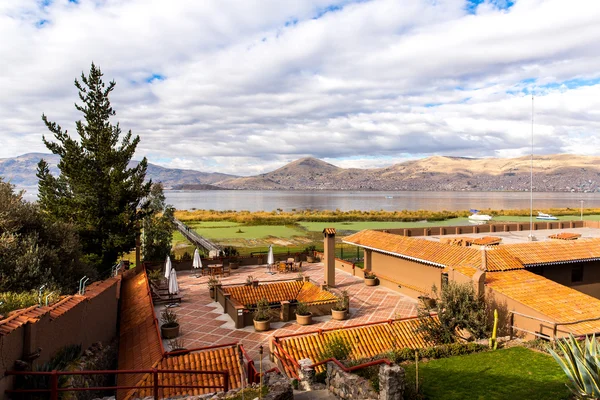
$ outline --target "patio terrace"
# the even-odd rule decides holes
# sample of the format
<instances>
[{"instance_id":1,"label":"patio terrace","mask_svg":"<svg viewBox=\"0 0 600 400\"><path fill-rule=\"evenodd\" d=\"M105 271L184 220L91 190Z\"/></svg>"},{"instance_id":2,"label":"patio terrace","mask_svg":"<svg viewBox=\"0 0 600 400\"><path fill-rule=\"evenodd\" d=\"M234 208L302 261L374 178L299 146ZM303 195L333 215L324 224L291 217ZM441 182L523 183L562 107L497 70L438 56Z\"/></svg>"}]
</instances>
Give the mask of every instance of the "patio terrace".
<instances>
[{"instance_id":1,"label":"patio terrace","mask_svg":"<svg viewBox=\"0 0 600 400\"><path fill-rule=\"evenodd\" d=\"M362 279L340 270L336 269L337 290L347 290L350 297L350 319L343 321L333 321L330 315L313 318L313 324L308 326L300 326L295 321L270 323L272 328L269 332L255 332L252 326L237 330L234 323L218 302L211 299L207 285L208 276L195 277L193 272L184 271L178 274L179 289L183 299L179 307L174 309L178 312L181 328L181 336L184 340L186 348L195 348L235 342L242 343L252 359L258 364L259 358L259 346L262 345L264 350L263 359L265 368L269 368L273 365L269 362L269 340L273 335L280 336L293 333L313 331L319 329L336 328L394 318L415 316L417 311L417 301L402 294L380 286L374 287L365 286ZM268 275L266 265L241 267L221 279L222 284L231 284L244 283L248 275L252 275L256 280L288 280L295 277L295 273ZM324 267L322 263L303 264L303 274L316 282L324 282ZM156 306L155 311L158 319L164 306ZM164 341L165 350L169 351L168 340Z\"/></svg>"}]
</instances>

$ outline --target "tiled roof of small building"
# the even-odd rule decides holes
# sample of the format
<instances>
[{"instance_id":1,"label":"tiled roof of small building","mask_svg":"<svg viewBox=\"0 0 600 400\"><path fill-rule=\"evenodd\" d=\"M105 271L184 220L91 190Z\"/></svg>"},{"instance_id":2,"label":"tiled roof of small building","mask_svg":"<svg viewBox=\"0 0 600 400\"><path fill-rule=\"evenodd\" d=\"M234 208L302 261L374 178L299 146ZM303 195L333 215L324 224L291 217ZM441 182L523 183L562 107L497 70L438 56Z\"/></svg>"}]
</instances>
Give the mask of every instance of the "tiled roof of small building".
<instances>
[{"instance_id":1,"label":"tiled roof of small building","mask_svg":"<svg viewBox=\"0 0 600 400\"><path fill-rule=\"evenodd\" d=\"M160 361L164 352L159 334L147 278L145 273L141 273L122 281L119 350L118 370L129 370L150 369ZM135 386L144 378L144 374L120 374L117 381L119 386ZM118 399L122 398L130 391L124 390L118 393Z\"/></svg>"},{"instance_id":2,"label":"tiled roof of small building","mask_svg":"<svg viewBox=\"0 0 600 400\"><path fill-rule=\"evenodd\" d=\"M550 241L502 245L508 252L526 266L533 266L547 264L556 264L583 261L600 260L600 239L590 239L571 241Z\"/></svg>"},{"instance_id":3,"label":"tiled roof of small building","mask_svg":"<svg viewBox=\"0 0 600 400\"><path fill-rule=\"evenodd\" d=\"M239 286L227 286L223 287L223 293L231 295L231 299L236 301L241 305L255 305L260 299L265 298L271 303L295 300L306 302L327 301L336 301L335 295L330 292L322 290L311 282L295 281L273 282L260 284L256 287L252 285L247 286L243 285Z\"/></svg>"},{"instance_id":4,"label":"tiled roof of small building","mask_svg":"<svg viewBox=\"0 0 600 400\"><path fill-rule=\"evenodd\" d=\"M510 270L523 269L524 265L515 257L510 253L504 245L500 246L489 247L485 249L486 262L485 269L487 271L495 272L496 271L506 271Z\"/></svg>"},{"instance_id":5,"label":"tiled roof of small building","mask_svg":"<svg viewBox=\"0 0 600 400\"><path fill-rule=\"evenodd\" d=\"M517 270L486 274L486 285L498 292L552 319L556 322L572 322L587 319L600 318L600 300L526 270ZM559 330L576 334L588 334L600 332L600 320L560 326Z\"/></svg>"},{"instance_id":6,"label":"tiled roof of small building","mask_svg":"<svg viewBox=\"0 0 600 400\"><path fill-rule=\"evenodd\" d=\"M551 239L570 240L575 240L581 237L581 234L566 232L560 232L562 233L554 234L547 237Z\"/></svg>"},{"instance_id":7,"label":"tiled roof of small building","mask_svg":"<svg viewBox=\"0 0 600 400\"><path fill-rule=\"evenodd\" d=\"M405 258L441 267L457 265L472 266L478 266L481 262L481 255L479 250L468 247L453 246L448 244L422 239L414 238L371 230L364 230L344 238L343 242Z\"/></svg>"},{"instance_id":8,"label":"tiled roof of small building","mask_svg":"<svg viewBox=\"0 0 600 400\"><path fill-rule=\"evenodd\" d=\"M478 246L487 245L496 245L502 242L502 238L498 237L490 236L485 236L478 238L474 238L471 243L474 245L480 245Z\"/></svg>"},{"instance_id":9,"label":"tiled roof of small building","mask_svg":"<svg viewBox=\"0 0 600 400\"><path fill-rule=\"evenodd\" d=\"M240 379L241 371L239 354L235 345L221 348L200 351L187 354L164 358L156 365L156 369L171 370L184 370L225 371L229 372L229 389L241 387ZM172 373L174 374L161 374L161 385L195 385L206 386L223 385L223 375ZM177 396L199 395L223 390L221 389L164 388L162 392L164 398L171 398ZM131 398L140 398L152 396L152 390L140 389L130 393ZM153 382L152 376L148 374L137 385L142 386L151 386Z\"/></svg>"},{"instance_id":10,"label":"tiled roof of small building","mask_svg":"<svg viewBox=\"0 0 600 400\"><path fill-rule=\"evenodd\" d=\"M332 338L337 337L341 338L352 347L351 358L358 359L376 356L392 349L413 348L424 348L431 344L424 340L422 335L415 332L419 322L417 318L409 318L404 320L386 321L375 324L343 328L326 331L316 331L299 336L284 338L278 340L284 350L296 361L308 358L314 363L320 361L322 352Z\"/></svg>"}]
</instances>

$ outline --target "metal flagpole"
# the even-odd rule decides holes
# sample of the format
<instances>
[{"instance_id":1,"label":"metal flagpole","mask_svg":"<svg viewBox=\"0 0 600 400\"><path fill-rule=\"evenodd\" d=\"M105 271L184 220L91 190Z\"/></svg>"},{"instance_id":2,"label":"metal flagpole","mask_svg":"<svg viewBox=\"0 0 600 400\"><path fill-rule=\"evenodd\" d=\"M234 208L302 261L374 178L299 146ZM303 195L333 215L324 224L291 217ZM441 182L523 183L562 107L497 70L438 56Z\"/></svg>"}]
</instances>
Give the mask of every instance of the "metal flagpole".
<instances>
[{"instance_id":1,"label":"metal flagpole","mask_svg":"<svg viewBox=\"0 0 600 400\"><path fill-rule=\"evenodd\" d=\"M534 122L534 97L532 93L531 125L531 154L530 177L530 231L529 240L532 241L534 240L533 231L533 153L534 149L533 144Z\"/></svg>"}]
</instances>

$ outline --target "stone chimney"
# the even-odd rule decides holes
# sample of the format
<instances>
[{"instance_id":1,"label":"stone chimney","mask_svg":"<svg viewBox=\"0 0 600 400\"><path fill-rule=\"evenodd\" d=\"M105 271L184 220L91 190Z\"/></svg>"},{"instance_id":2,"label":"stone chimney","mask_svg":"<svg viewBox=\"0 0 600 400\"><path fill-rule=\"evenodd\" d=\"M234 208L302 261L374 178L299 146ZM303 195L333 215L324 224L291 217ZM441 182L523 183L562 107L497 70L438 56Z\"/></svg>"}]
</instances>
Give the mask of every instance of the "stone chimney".
<instances>
[{"instance_id":1,"label":"stone chimney","mask_svg":"<svg viewBox=\"0 0 600 400\"><path fill-rule=\"evenodd\" d=\"M324 242L324 265L325 271L324 275L325 283L328 287L335 287L335 236L336 232L335 228L327 228L323 230Z\"/></svg>"}]
</instances>

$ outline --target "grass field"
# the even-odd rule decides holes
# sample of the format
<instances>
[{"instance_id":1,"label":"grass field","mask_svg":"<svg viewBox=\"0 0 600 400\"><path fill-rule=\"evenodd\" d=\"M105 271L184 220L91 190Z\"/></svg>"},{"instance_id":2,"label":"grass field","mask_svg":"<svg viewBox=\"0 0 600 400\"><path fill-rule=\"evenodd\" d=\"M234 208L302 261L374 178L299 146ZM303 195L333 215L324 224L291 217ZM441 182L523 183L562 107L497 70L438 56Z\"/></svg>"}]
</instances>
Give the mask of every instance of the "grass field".
<instances>
[{"instance_id":1,"label":"grass field","mask_svg":"<svg viewBox=\"0 0 600 400\"><path fill-rule=\"evenodd\" d=\"M457 400L470 399L501 400L510 399L549 400L568 399L570 391L564 386L568 379L551 356L520 347L505 349L430 361L419 364L420 392L429 400ZM407 379L413 386L415 379L415 368L414 363L405 366Z\"/></svg>"},{"instance_id":2,"label":"grass field","mask_svg":"<svg viewBox=\"0 0 600 400\"><path fill-rule=\"evenodd\" d=\"M278 238L290 238L294 236L305 236L306 233L294 226L268 225L246 226L235 225L237 226L211 228L193 225L190 226L200 235L211 239L258 239L265 238L270 236Z\"/></svg>"}]
</instances>

